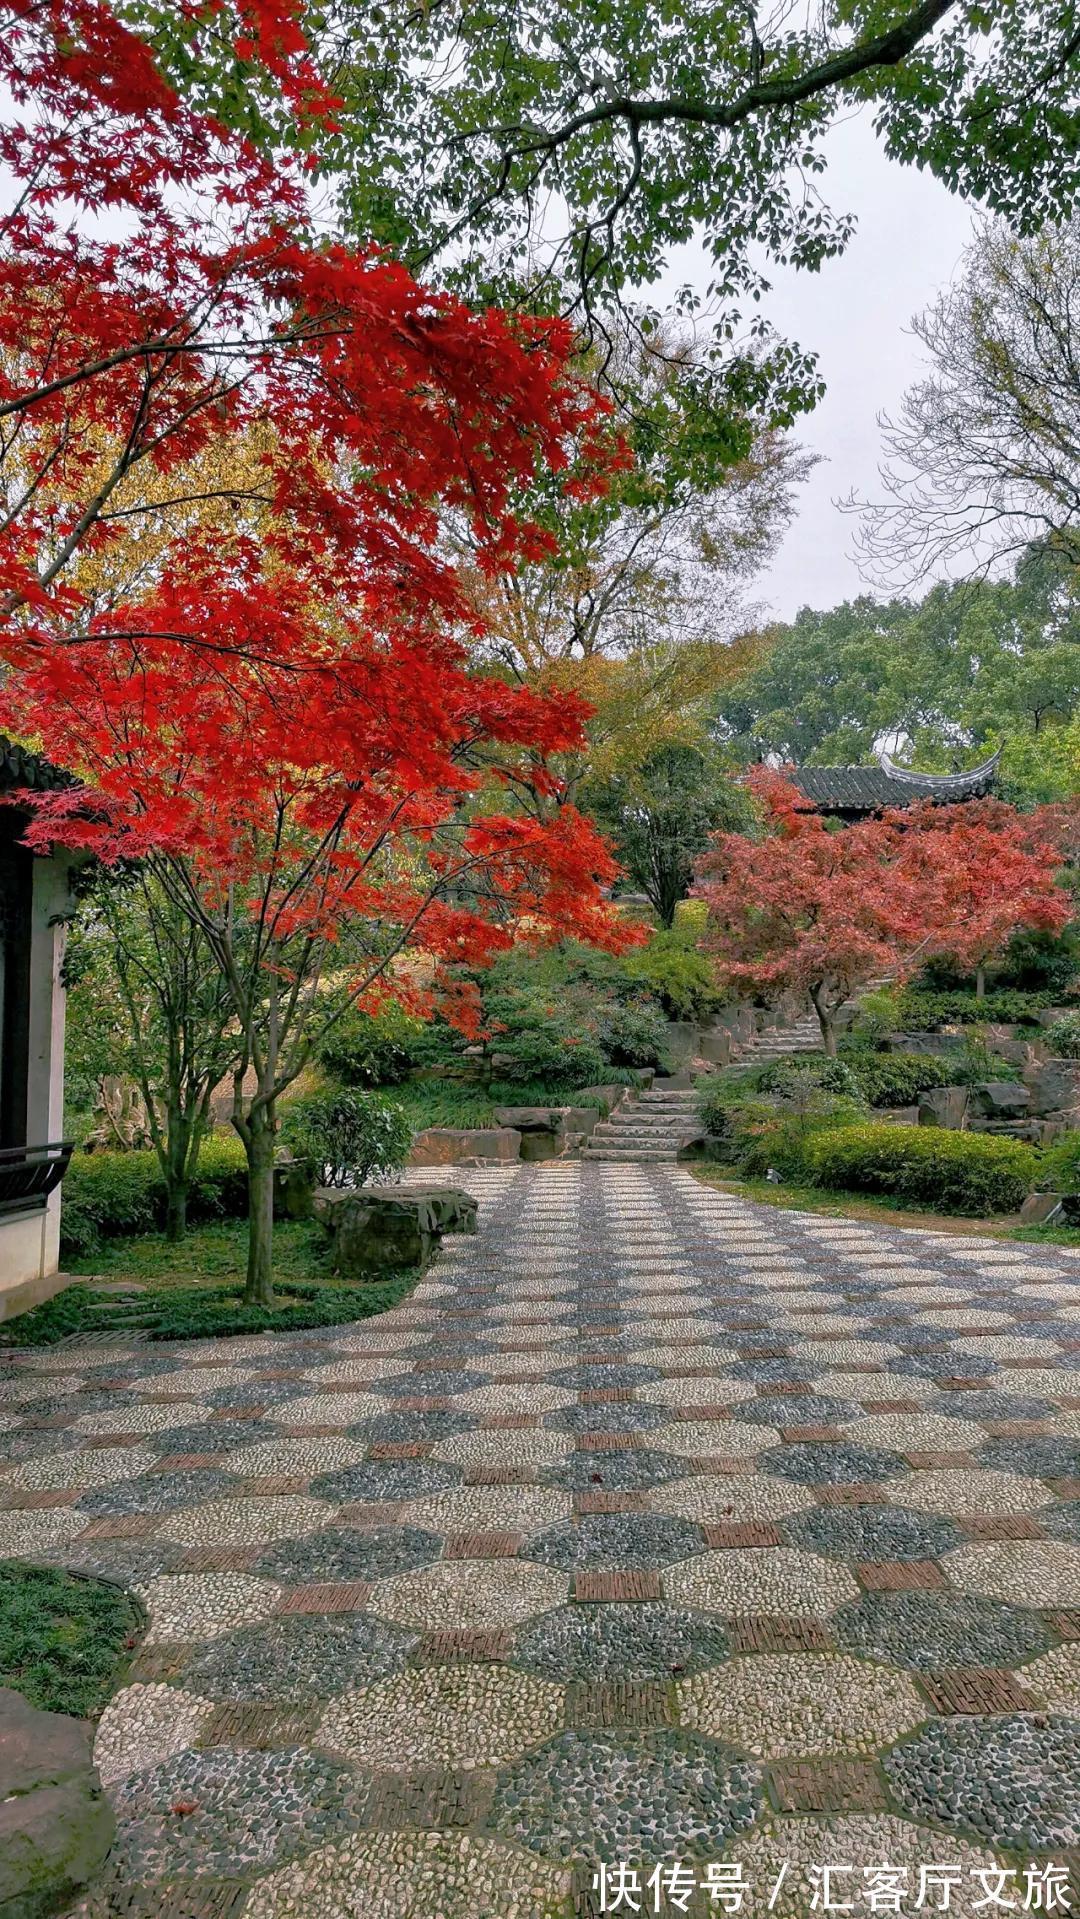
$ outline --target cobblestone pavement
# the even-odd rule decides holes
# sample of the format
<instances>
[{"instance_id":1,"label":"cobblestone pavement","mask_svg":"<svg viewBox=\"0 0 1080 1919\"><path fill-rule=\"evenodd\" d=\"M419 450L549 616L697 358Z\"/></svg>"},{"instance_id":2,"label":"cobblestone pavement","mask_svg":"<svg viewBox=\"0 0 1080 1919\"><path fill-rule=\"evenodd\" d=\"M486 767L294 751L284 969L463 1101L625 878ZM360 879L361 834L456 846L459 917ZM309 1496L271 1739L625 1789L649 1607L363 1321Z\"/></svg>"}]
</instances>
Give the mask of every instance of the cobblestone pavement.
<instances>
[{"instance_id":1,"label":"cobblestone pavement","mask_svg":"<svg viewBox=\"0 0 1080 1919\"><path fill-rule=\"evenodd\" d=\"M562 1165L470 1173L483 1224L476 1240L456 1240L408 1302L351 1329L174 1346L85 1344L9 1358L0 1377L0 1552L107 1574L137 1587L152 1622L129 1682L104 1713L96 1751L121 1827L111 1881L81 1912L186 1919L537 1919L599 1910L591 1879L600 1865L639 1867L644 1911L653 1867L680 1865L699 1883L689 1911L810 1912L812 1867L847 1867L830 1896L855 1911L938 1910L952 1874L951 1912L1036 1908L1024 1870L1080 1858L1080 1267L1055 1250L766 1210L703 1187L685 1169ZM740 1866L749 1890L735 1907L701 1888L721 1862ZM903 1902L874 1904L889 1868Z\"/></svg>"}]
</instances>

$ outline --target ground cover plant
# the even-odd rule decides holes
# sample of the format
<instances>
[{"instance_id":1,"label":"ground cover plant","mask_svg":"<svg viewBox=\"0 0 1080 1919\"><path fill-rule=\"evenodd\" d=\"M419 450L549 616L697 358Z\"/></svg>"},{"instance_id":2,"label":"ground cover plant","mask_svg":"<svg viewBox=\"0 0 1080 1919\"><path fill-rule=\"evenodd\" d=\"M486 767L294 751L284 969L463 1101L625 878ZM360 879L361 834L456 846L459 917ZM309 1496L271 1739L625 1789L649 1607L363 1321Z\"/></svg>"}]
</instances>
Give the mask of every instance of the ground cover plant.
<instances>
[{"instance_id":1,"label":"ground cover plant","mask_svg":"<svg viewBox=\"0 0 1080 1919\"><path fill-rule=\"evenodd\" d=\"M145 1626L144 1616L136 1600L115 1584L9 1561L0 1564L0 1685L20 1692L34 1708L86 1718L97 1717L112 1694Z\"/></svg>"},{"instance_id":2,"label":"ground cover plant","mask_svg":"<svg viewBox=\"0 0 1080 1919\"><path fill-rule=\"evenodd\" d=\"M112 1241L91 1259L69 1262L69 1271L86 1278L0 1327L0 1348L34 1347L92 1333L137 1331L153 1339L183 1339L344 1324L383 1312L408 1294L419 1275L408 1270L355 1287L336 1282L331 1273L328 1235L312 1221L275 1223L275 1292L272 1306L245 1303L243 1294L248 1232L243 1222L190 1230L180 1248L163 1234ZM104 1291L97 1281L117 1290Z\"/></svg>"}]
</instances>

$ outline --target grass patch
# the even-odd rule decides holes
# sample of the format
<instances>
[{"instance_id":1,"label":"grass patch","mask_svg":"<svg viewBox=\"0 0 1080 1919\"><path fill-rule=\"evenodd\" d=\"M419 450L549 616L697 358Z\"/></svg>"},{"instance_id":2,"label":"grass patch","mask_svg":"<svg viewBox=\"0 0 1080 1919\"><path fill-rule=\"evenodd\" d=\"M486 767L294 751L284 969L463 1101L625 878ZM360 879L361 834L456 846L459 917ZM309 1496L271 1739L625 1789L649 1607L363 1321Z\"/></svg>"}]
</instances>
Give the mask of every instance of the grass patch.
<instances>
[{"instance_id":1,"label":"grass patch","mask_svg":"<svg viewBox=\"0 0 1080 1919\"><path fill-rule=\"evenodd\" d=\"M48 1569L6 1562L0 1564L0 1685L18 1690L35 1708L87 1718L97 1717L106 1704L143 1631L144 1618L135 1601L117 1586Z\"/></svg>"},{"instance_id":2,"label":"grass patch","mask_svg":"<svg viewBox=\"0 0 1080 1919\"><path fill-rule=\"evenodd\" d=\"M74 1274L136 1283L158 1290L204 1286L212 1287L243 1279L247 1262L248 1230L247 1220L228 1220L190 1228L183 1242L171 1242L162 1234L146 1234L108 1240L95 1252L65 1261L65 1270ZM313 1221L278 1221L274 1227L274 1274L284 1282L317 1282L329 1278L329 1242L325 1231Z\"/></svg>"},{"instance_id":3,"label":"grass patch","mask_svg":"<svg viewBox=\"0 0 1080 1919\"><path fill-rule=\"evenodd\" d=\"M75 1285L0 1327L0 1348L52 1345L71 1335L139 1331L155 1341L322 1327L356 1321L387 1310L410 1292L419 1275L412 1269L355 1287L334 1281L330 1271L328 1238L317 1223L281 1221L274 1226L275 1308L245 1306L242 1295L247 1253L247 1224L232 1221L193 1229L179 1245L155 1234L108 1241L96 1255L69 1263L68 1270L99 1280L129 1282L140 1290L127 1295L102 1291L93 1284Z\"/></svg>"}]
</instances>

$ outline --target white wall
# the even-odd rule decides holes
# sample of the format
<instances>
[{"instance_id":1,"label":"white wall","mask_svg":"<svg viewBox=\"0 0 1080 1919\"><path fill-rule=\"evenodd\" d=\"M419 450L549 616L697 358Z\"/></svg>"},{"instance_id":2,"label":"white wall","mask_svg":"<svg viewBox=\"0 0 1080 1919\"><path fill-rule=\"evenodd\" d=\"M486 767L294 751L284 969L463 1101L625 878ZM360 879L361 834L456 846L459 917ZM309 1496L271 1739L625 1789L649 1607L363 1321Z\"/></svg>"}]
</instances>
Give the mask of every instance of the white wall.
<instances>
[{"instance_id":1,"label":"white wall","mask_svg":"<svg viewBox=\"0 0 1080 1919\"><path fill-rule=\"evenodd\" d=\"M29 1069L27 1142L33 1146L63 1139L64 993L61 978L66 927L54 923L68 905L68 862L62 858L35 860L31 925ZM58 1269L61 1191L55 1190L44 1209L0 1219L0 1320L56 1290L49 1282Z\"/></svg>"}]
</instances>

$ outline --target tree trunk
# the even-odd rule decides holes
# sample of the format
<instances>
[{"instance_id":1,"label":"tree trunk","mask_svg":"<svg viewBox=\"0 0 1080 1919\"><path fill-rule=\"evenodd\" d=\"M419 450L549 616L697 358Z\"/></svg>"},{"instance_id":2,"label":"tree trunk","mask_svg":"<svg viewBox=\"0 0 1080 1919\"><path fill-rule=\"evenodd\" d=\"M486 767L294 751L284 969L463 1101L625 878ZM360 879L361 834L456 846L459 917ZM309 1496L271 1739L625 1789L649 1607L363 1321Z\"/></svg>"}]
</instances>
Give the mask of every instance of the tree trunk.
<instances>
[{"instance_id":1,"label":"tree trunk","mask_svg":"<svg viewBox=\"0 0 1080 1919\"><path fill-rule=\"evenodd\" d=\"M170 1178L167 1184L166 1207L166 1239L173 1243L180 1242L185 1238L187 1227L187 1205L188 1193L186 1180Z\"/></svg>"},{"instance_id":2,"label":"tree trunk","mask_svg":"<svg viewBox=\"0 0 1080 1919\"><path fill-rule=\"evenodd\" d=\"M166 1186L166 1237L171 1243L184 1240L187 1228L188 1166L190 1155L190 1139L188 1130L177 1106L169 1106L162 1168Z\"/></svg>"},{"instance_id":3,"label":"tree trunk","mask_svg":"<svg viewBox=\"0 0 1080 1919\"><path fill-rule=\"evenodd\" d=\"M985 967L981 964L977 967L976 974L976 997L980 1000L985 998L986 985L985 978Z\"/></svg>"},{"instance_id":4,"label":"tree trunk","mask_svg":"<svg viewBox=\"0 0 1080 1919\"><path fill-rule=\"evenodd\" d=\"M837 1055L837 1039L835 1021L835 1011L813 992L811 996L821 1031L823 1048L827 1057L834 1059Z\"/></svg>"},{"instance_id":5,"label":"tree trunk","mask_svg":"<svg viewBox=\"0 0 1080 1919\"><path fill-rule=\"evenodd\" d=\"M249 1244L244 1302L269 1307L273 1304L273 1179L275 1137L272 1113L264 1106L255 1106L248 1115L243 1136L247 1156L249 1188Z\"/></svg>"}]
</instances>

